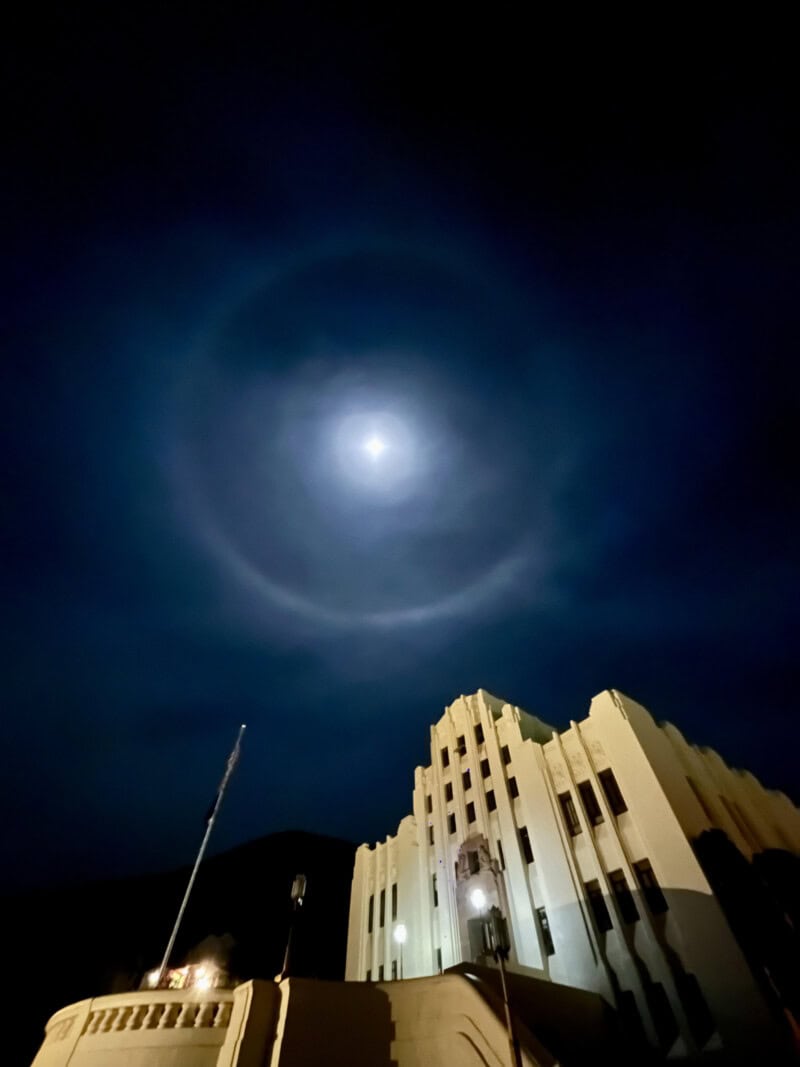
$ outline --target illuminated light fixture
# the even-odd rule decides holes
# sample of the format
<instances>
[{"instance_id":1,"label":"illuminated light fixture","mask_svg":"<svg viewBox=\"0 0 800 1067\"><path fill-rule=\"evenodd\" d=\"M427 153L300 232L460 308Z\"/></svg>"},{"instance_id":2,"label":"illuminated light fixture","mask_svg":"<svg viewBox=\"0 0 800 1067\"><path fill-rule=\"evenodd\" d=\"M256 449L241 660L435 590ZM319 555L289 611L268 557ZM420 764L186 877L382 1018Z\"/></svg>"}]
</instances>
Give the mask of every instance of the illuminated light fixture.
<instances>
[{"instance_id":1,"label":"illuminated light fixture","mask_svg":"<svg viewBox=\"0 0 800 1067\"><path fill-rule=\"evenodd\" d=\"M146 983L149 988L155 988L158 982L159 978L159 969L154 969L147 974L146 979Z\"/></svg>"},{"instance_id":2,"label":"illuminated light fixture","mask_svg":"<svg viewBox=\"0 0 800 1067\"><path fill-rule=\"evenodd\" d=\"M210 989L212 986L212 978L209 976L204 974L202 975L198 975L194 983L194 987L202 991Z\"/></svg>"},{"instance_id":3,"label":"illuminated light fixture","mask_svg":"<svg viewBox=\"0 0 800 1067\"><path fill-rule=\"evenodd\" d=\"M485 909L487 901L486 895L483 890L479 888L474 888L470 894L470 900L472 904L478 911L482 911Z\"/></svg>"},{"instance_id":4,"label":"illuminated light fixture","mask_svg":"<svg viewBox=\"0 0 800 1067\"><path fill-rule=\"evenodd\" d=\"M377 460L386 449L387 445L383 439L376 435L371 435L364 443L363 448L373 460Z\"/></svg>"},{"instance_id":5,"label":"illuminated light fixture","mask_svg":"<svg viewBox=\"0 0 800 1067\"><path fill-rule=\"evenodd\" d=\"M407 941L407 927L402 923L398 923L395 928L393 936L396 943L402 945Z\"/></svg>"}]
</instances>

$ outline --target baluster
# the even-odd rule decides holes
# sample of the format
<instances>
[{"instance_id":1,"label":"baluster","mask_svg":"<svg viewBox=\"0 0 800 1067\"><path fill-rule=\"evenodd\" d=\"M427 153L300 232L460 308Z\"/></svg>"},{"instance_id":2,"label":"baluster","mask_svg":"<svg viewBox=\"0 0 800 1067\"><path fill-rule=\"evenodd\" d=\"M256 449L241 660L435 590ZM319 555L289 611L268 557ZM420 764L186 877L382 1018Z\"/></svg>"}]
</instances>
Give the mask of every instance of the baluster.
<instances>
[{"instance_id":1,"label":"baluster","mask_svg":"<svg viewBox=\"0 0 800 1067\"><path fill-rule=\"evenodd\" d=\"M147 1006L144 1018L141 1025L143 1029L156 1028L158 1018L161 1012L163 1005L152 1003Z\"/></svg>"},{"instance_id":2,"label":"baluster","mask_svg":"<svg viewBox=\"0 0 800 1067\"><path fill-rule=\"evenodd\" d=\"M193 1027L197 1006L193 1003L188 1001L183 1004L175 1025L178 1028L189 1028Z\"/></svg>"},{"instance_id":3,"label":"baluster","mask_svg":"<svg viewBox=\"0 0 800 1067\"><path fill-rule=\"evenodd\" d=\"M112 1008L105 1010L104 1015L99 1028L99 1032L105 1033L111 1031L118 1009Z\"/></svg>"},{"instance_id":4,"label":"baluster","mask_svg":"<svg viewBox=\"0 0 800 1067\"><path fill-rule=\"evenodd\" d=\"M118 1009L112 1028L112 1030L116 1032L126 1029L129 1016L132 1012L132 1008L128 1006Z\"/></svg>"},{"instance_id":5,"label":"baluster","mask_svg":"<svg viewBox=\"0 0 800 1067\"><path fill-rule=\"evenodd\" d=\"M195 1028L203 1028L212 1026L212 1024L217 1007L216 1003L209 1001L205 1001L201 1005L195 1018L194 1025Z\"/></svg>"},{"instance_id":6,"label":"baluster","mask_svg":"<svg viewBox=\"0 0 800 1067\"><path fill-rule=\"evenodd\" d=\"M125 1028L127 1030L135 1030L140 1028L145 1009L145 1005L137 1005L131 1009L129 1016L128 1016Z\"/></svg>"},{"instance_id":7,"label":"baluster","mask_svg":"<svg viewBox=\"0 0 800 1067\"><path fill-rule=\"evenodd\" d=\"M84 1032L87 1034L94 1034L98 1030L100 1022L102 1016L102 1012L98 1010L94 1010L90 1015Z\"/></svg>"},{"instance_id":8,"label":"baluster","mask_svg":"<svg viewBox=\"0 0 800 1067\"><path fill-rule=\"evenodd\" d=\"M174 1027L175 1019L179 1009L179 1005L172 1003L165 1006L157 1027L159 1029L170 1029Z\"/></svg>"},{"instance_id":9,"label":"baluster","mask_svg":"<svg viewBox=\"0 0 800 1067\"><path fill-rule=\"evenodd\" d=\"M229 1001L225 1001L220 1003L214 1019L213 1028L220 1028L227 1027L229 1022L231 1011L231 1004Z\"/></svg>"}]
</instances>

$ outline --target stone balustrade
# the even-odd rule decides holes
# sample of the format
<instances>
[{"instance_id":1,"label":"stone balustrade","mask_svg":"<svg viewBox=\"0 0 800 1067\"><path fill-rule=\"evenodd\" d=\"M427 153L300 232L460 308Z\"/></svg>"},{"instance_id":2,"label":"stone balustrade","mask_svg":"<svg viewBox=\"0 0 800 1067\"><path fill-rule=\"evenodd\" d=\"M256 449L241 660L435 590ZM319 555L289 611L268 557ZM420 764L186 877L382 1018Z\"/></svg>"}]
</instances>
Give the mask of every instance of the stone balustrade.
<instances>
[{"instance_id":1,"label":"stone balustrade","mask_svg":"<svg viewBox=\"0 0 800 1067\"><path fill-rule=\"evenodd\" d=\"M78 1067L82 1064L139 1064L156 1067L162 1063L184 1063L189 1067L218 1067L227 1040L237 998L237 991L216 989L206 990L189 989L185 990L149 990L99 997L68 1006L55 1014L47 1024L44 1041L34 1061L34 1067ZM241 1007L233 1022L238 1032L246 1021L245 1003L248 987L238 987L238 997Z\"/></svg>"}]
</instances>

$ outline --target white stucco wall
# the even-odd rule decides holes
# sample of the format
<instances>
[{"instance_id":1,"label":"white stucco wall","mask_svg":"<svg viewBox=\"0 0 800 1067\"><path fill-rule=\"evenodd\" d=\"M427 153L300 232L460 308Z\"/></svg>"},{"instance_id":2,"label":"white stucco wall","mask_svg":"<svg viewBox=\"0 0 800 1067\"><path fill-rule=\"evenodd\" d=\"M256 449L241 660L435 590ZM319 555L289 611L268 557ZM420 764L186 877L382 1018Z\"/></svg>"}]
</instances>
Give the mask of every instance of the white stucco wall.
<instances>
[{"instance_id":1,"label":"white stucco wall","mask_svg":"<svg viewBox=\"0 0 800 1067\"><path fill-rule=\"evenodd\" d=\"M676 1027L673 1055L696 1049L684 974L696 979L714 1021L713 1033L704 1032L703 1042L745 1045L760 1028L769 1029L765 1005L691 847L690 839L712 826L724 829L743 852L800 844L800 816L787 797L765 790L751 775L729 769L715 753L693 747L669 724L659 726L645 708L616 691L605 691L592 700L588 717L559 732L522 710L481 691L454 700L430 731L431 762L414 773L413 816L402 821L397 836L370 848L362 846L356 855L348 946L347 978L376 980L381 961L389 977L390 930L378 930L378 893L396 880L400 901L398 918L408 929L404 972L406 977L436 973L439 949L443 968L470 958L468 893L453 867L464 844L482 837L499 870L496 879L488 869L469 876L506 915L512 932L512 967L615 999L615 988L633 997L649 1038L657 1041L652 983L663 991ZM636 864L648 862L669 905L665 913L652 915L640 891ZM635 901L639 920L625 922L609 875L623 878ZM612 928L599 931L587 895L587 883L600 886ZM614 813L598 775L612 771L627 810ZM569 792L579 824L571 833L559 797ZM578 785L592 791L600 813L590 821ZM556 951L547 954L540 918L543 908ZM376 894L374 934L366 934L368 898ZM519 831L527 831L534 857L530 864L525 858ZM437 876L438 906L433 905L432 875Z\"/></svg>"}]
</instances>

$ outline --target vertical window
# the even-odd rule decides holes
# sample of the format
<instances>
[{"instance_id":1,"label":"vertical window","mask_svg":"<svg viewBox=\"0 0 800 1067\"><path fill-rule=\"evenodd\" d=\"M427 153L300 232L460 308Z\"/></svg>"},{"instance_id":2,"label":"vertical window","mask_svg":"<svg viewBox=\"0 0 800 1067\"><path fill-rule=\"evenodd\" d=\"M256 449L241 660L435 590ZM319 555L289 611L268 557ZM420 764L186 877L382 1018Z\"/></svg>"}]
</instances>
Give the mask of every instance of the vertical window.
<instances>
[{"instance_id":1,"label":"vertical window","mask_svg":"<svg viewBox=\"0 0 800 1067\"><path fill-rule=\"evenodd\" d=\"M446 746L441 749L441 758L442 766L445 768L449 766L450 759L449 758L449 751Z\"/></svg>"},{"instance_id":2,"label":"vertical window","mask_svg":"<svg viewBox=\"0 0 800 1067\"><path fill-rule=\"evenodd\" d=\"M366 972L366 980L367 982L371 982L372 978L372 973L370 969L369 968Z\"/></svg>"},{"instance_id":3,"label":"vertical window","mask_svg":"<svg viewBox=\"0 0 800 1067\"><path fill-rule=\"evenodd\" d=\"M471 788L471 774L469 768L463 772L462 778L464 791Z\"/></svg>"},{"instance_id":4,"label":"vertical window","mask_svg":"<svg viewBox=\"0 0 800 1067\"><path fill-rule=\"evenodd\" d=\"M372 894L369 899L368 912L368 933L372 933L373 929L374 913L374 894Z\"/></svg>"},{"instance_id":5,"label":"vertical window","mask_svg":"<svg viewBox=\"0 0 800 1067\"><path fill-rule=\"evenodd\" d=\"M385 889L381 889L380 895L379 912L379 926L384 928L385 922Z\"/></svg>"},{"instance_id":6,"label":"vertical window","mask_svg":"<svg viewBox=\"0 0 800 1067\"><path fill-rule=\"evenodd\" d=\"M508 779L509 791L512 798L516 799L519 795L519 791L517 783L516 778L512 776Z\"/></svg>"},{"instance_id":7,"label":"vertical window","mask_svg":"<svg viewBox=\"0 0 800 1067\"><path fill-rule=\"evenodd\" d=\"M649 910L654 914L660 914L668 910L668 905L654 872L648 859L644 859L632 865Z\"/></svg>"},{"instance_id":8,"label":"vertical window","mask_svg":"<svg viewBox=\"0 0 800 1067\"><path fill-rule=\"evenodd\" d=\"M434 846L434 829L431 824L428 828L429 845Z\"/></svg>"},{"instance_id":9,"label":"vertical window","mask_svg":"<svg viewBox=\"0 0 800 1067\"><path fill-rule=\"evenodd\" d=\"M475 726L475 736L476 742L479 746L484 743L484 733L482 725L480 723Z\"/></svg>"},{"instance_id":10,"label":"vertical window","mask_svg":"<svg viewBox=\"0 0 800 1067\"><path fill-rule=\"evenodd\" d=\"M526 863L529 864L533 862L534 857L528 831L526 827L521 827L519 830L519 837L520 843Z\"/></svg>"},{"instance_id":11,"label":"vertical window","mask_svg":"<svg viewBox=\"0 0 800 1067\"><path fill-rule=\"evenodd\" d=\"M508 745L503 745L501 748L501 755L504 765L508 765L511 761L511 757L510 750Z\"/></svg>"},{"instance_id":12,"label":"vertical window","mask_svg":"<svg viewBox=\"0 0 800 1067\"><path fill-rule=\"evenodd\" d=\"M448 830L450 835L455 834L456 830L456 818L454 813L450 813L448 816Z\"/></svg>"},{"instance_id":13,"label":"vertical window","mask_svg":"<svg viewBox=\"0 0 800 1067\"><path fill-rule=\"evenodd\" d=\"M438 907L439 900L438 895L437 875L434 873L432 876L433 905L433 906Z\"/></svg>"},{"instance_id":14,"label":"vertical window","mask_svg":"<svg viewBox=\"0 0 800 1067\"><path fill-rule=\"evenodd\" d=\"M497 843L498 855L501 870L505 870L505 863L503 850L501 841L498 839Z\"/></svg>"},{"instance_id":15,"label":"vertical window","mask_svg":"<svg viewBox=\"0 0 800 1067\"><path fill-rule=\"evenodd\" d=\"M391 903L392 921L395 921L397 917L397 883L392 884L391 897Z\"/></svg>"},{"instance_id":16,"label":"vertical window","mask_svg":"<svg viewBox=\"0 0 800 1067\"><path fill-rule=\"evenodd\" d=\"M442 955L441 948L437 946L436 951L436 960L437 970L440 974L442 971Z\"/></svg>"},{"instance_id":17,"label":"vertical window","mask_svg":"<svg viewBox=\"0 0 800 1067\"><path fill-rule=\"evenodd\" d=\"M379 965L378 976L378 981L383 981L384 977L384 967L381 963L381 965Z\"/></svg>"},{"instance_id":18,"label":"vertical window","mask_svg":"<svg viewBox=\"0 0 800 1067\"><path fill-rule=\"evenodd\" d=\"M445 784L445 798L446 802L452 801L453 797L453 790L452 783L449 782Z\"/></svg>"},{"instance_id":19,"label":"vertical window","mask_svg":"<svg viewBox=\"0 0 800 1067\"><path fill-rule=\"evenodd\" d=\"M566 792L558 796L565 822L569 831L572 836L579 834L582 830L571 794L572 793Z\"/></svg>"},{"instance_id":20,"label":"vertical window","mask_svg":"<svg viewBox=\"0 0 800 1067\"><path fill-rule=\"evenodd\" d=\"M457 750L459 755L465 755L466 751L465 736L460 734L457 738Z\"/></svg>"},{"instance_id":21,"label":"vertical window","mask_svg":"<svg viewBox=\"0 0 800 1067\"><path fill-rule=\"evenodd\" d=\"M482 759L480 764L481 774L482 778L488 778L490 774L490 767L489 760L486 758Z\"/></svg>"},{"instance_id":22,"label":"vertical window","mask_svg":"<svg viewBox=\"0 0 800 1067\"><path fill-rule=\"evenodd\" d=\"M466 806L467 817L468 823L473 823L476 819L475 806L473 802L469 802Z\"/></svg>"},{"instance_id":23,"label":"vertical window","mask_svg":"<svg viewBox=\"0 0 800 1067\"><path fill-rule=\"evenodd\" d=\"M490 812L496 810L497 805L494 790L488 790L486 794L487 807Z\"/></svg>"},{"instance_id":24,"label":"vertical window","mask_svg":"<svg viewBox=\"0 0 800 1067\"><path fill-rule=\"evenodd\" d=\"M619 869L609 873L609 878L621 916L626 924L634 923L638 921L640 917L623 871Z\"/></svg>"},{"instance_id":25,"label":"vertical window","mask_svg":"<svg viewBox=\"0 0 800 1067\"><path fill-rule=\"evenodd\" d=\"M612 921L607 907L598 880L593 880L585 884L585 889L598 931L602 932L606 932L612 929Z\"/></svg>"},{"instance_id":26,"label":"vertical window","mask_svg":"<svg viewBox=\"0 0 800 1067\"><path fill-rule=\"evenodd\" d=\"M398 974L398 967L397 960L393 959L391 965L391 974L392 980L397 980Z\"/></svg>"},{"instance_id":27,"label":"vertical window","mask_svg":"<svg viewBox=\"0 0 800 1067\"><path fill-rule=\"evenodd\" d=\"M426 796L426 810L427 814L432 814L432 795L428 794Z\"/></svg>"},{"instance_id":28,"label":"vertical window","mask_svg":"<svg viewBox=\"0 0 800 1067\"><path fill-rule=\"evenodd\" d=\"M549 922L545 908L538 908L536 912L546 955L551 956L555 954L555 949Z\"/></svg>"},{"instance_id":29,"label":"vertical window","mask_svg":"<svg viewBox=\"0 0 800 1067\"><path fill-rule=\"evenodd\" d=\"M604 821L603 815L591 784L587 781L578 784L578 790L589 822L593 825L598 825Z\"/></svg>"},{"instance_id":30,"label":"vertical window","mask_svg":"<svg viewBox=\"0 0 800 1067\"><path fill-rule=\"evenodd\" d=\"M598 776L610 808L614 815L618 815L628 810L625 802L614 775L610 768L600 772Z\"/></svg>"},{"instance_id":31,"label":"vertical window","mask_svg":"<svg viewBox=\"0 0 800 1067\"><path fill-rule=\"evenodd\" d=\"M480 867L480 859L477 851L469 851L468 856L469 868L470 874L475 874L479 873Z\"/></svg>"}]
</instances>

